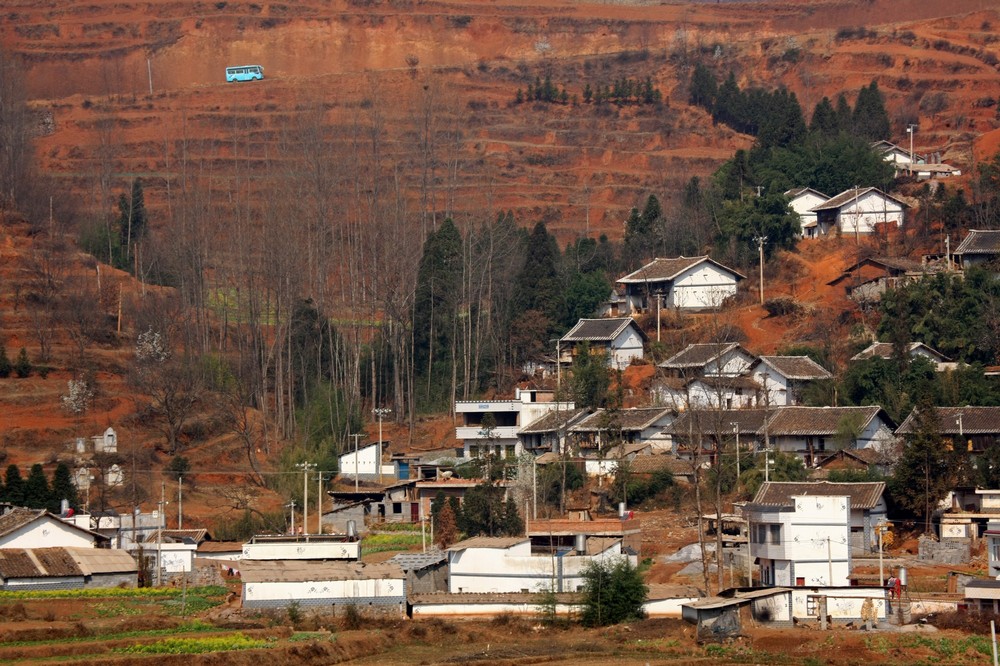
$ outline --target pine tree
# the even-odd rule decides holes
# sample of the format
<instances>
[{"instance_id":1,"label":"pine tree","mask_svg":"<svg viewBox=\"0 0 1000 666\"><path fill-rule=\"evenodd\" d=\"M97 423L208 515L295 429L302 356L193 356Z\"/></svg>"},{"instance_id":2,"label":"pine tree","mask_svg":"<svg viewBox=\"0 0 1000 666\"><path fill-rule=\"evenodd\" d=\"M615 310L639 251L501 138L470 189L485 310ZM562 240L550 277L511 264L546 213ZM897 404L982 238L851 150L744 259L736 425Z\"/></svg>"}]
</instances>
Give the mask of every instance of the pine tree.
<instances>
[{"instance_id":1,"label":"pine tree","mask_svg":"<svg viewBox=\"0 0 1000 666\"><path fill-rule=\"evenodd\" d=\"M38 509L47 508L50 500L50 490L48 482L41 464L37 463L31 467L27 480L24 485L24 505L28 507Z\"/></svg>"},{"instance_id":2,"label":"pine tree","mask_svg":"<svg viewBox=\"0 0 1000 666\"><path fill-rule=\"evenodd\" d=\"M22 347L13 368L16 374L20 378L27 378L31 373L32 367L25 348Z\"/></svg>"},{"instance_id":3,"label":"pine tree","mask_svg":"<svg viewBox=\"0 0 1000 666\"><path fill-rule=\"evenodd\" d=\"M840 133L841 129L838 122L837 114L829 98L824 96L820 102L815 106L809 127L809 131L825 138L834 138Z\"/></svg>"},{"instance_id":4,"label":"pine tree","mask_svg":"<svg viewBox=\"0 0 1000 666\"><path fill-rule=\"evenodd\" d=\"M718 93L718 84L716 78L707 67L698 62L695 67L691 80L690 91L690 103L700 106L710 111L714 109L715 100Z\"/></svg>"},{"instance_id":5,"label":"pine tree","mask_svg":"<svg viewBox=\"0 0 1000 666\"><path fill-rule=\"evenodd\" d=\"M929 397L924 397L915 409L913 433L907 437L902 453L897 462L889 485L892 497L896 504L916 516L923 516L925 530L930 531L932 527L930 522L932 510L944 496L950 486L950 465L940 432L940 421L938 413Z\"/></svg>"},{"instance_id":6,"label":"pine tree","mask_svg":"<svg viewBox=\"0 0 1000 666\"><path fill-rule=\"evenodd\" d=\"M842 93L838 95L835 112L838 126L840 132L853 133L853 113L845 95Z\"/></svg>"},{"instance_id":7,"label":"pine tree","mask_svg":"<svg viewBox=\"0 0 1000 666\"><path fill-rule=\"evenodd\" d=\"M12 464L6 469L4 490L5 494L4 500L16 506L23 506L25 493L24 482L21 476L19 468L16 465Z\"/></svg>"},{"instance_id":8,"label":"pine tree","mask_svg":"<svg viewBox=\"0 0 1000 666\"><path fill-rule=\"evenodd\" d=\"M6 352L5 345L0 341L0 378L6 378L10 376L12 369L12 365Z\"/></svg>"},{"instance_id":9,"label":"pine tree","mask_svg":"<svg viewBox=\"0 0 1000 666\"><path fill-rule=\"evenodd\" d=\"M60 510L62 500L67 500L70 507L76 507L78 503L77 491L72 479L72 475L69 467L65 462L60 462L57 466L53 475L49 506L49 510L55 513Z\"/></svg>"},{"instance_id":10,"label":"pine tree","mask_svg":"<svg viewBox=\"0 0 1000 666\"><path fill-rule=\"evenodd\" d=\"M891 126L887 111L884 106L884 102L876 81L872 81L870 85L861 89L852 116L854 130L857 135L870 141L886 140L890 136Z\"/></svg>"},{"instance_id":11,"label":"pine tree","mask_svg":"<svg viewBox=\"0 0 1000 666\"><path fill-rule=\"evenodd\" d=\"M584 102L590 104L593 100L593 96L594 94L591 86L589 82L585 86L583 93L583 98Z\"/></svg>"}]
</instances>

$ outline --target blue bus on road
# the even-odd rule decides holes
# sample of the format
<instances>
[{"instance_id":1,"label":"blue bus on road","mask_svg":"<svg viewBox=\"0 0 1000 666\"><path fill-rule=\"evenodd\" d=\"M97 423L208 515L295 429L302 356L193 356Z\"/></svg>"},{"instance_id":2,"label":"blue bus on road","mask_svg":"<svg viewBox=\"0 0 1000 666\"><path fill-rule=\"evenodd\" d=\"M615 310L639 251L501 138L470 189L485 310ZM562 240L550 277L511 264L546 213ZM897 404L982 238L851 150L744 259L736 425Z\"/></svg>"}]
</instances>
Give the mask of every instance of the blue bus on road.
<instances>
[{"instance_id":1,"label":"blue bus on road","mask_svg":"<svg viewBox=\"0 0 1000 666\"><path fill-rule=\"evenodd\" d=\"M244 66L226 67L226 78L227 82L233 82L259 80L263 78L263 68L258 65L248 65Z\"/></svg>"}]
</instances>

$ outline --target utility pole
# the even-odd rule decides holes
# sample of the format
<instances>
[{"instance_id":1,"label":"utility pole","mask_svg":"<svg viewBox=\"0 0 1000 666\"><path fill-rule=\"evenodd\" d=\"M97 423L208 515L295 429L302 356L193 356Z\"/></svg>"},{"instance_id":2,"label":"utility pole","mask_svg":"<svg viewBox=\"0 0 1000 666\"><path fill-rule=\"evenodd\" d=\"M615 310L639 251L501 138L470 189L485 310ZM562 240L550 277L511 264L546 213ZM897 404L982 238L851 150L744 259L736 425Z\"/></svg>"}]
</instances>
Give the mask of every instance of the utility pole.
<instances>
[{"instance_id":1,"label":"utility pole","mask_svg":"<svg viewBox=\"0 0 1000 666\"><path fill-rule=\"evenodd\" d=\"M324 475L322 471L317 471L317 534L322 534L322 505L323 501L322 498Z\"/></svg>"},{"instance_id":2,"label":"utility pole","mask_svg":"<svg viewBox=\"0 0 1000 666\"><path fill-rule=\"evenodd\" d=\"M373 409L374 415L378 418L379 432L379 440L378 444L376 464L378 468L378 476L379 484L382 484L382 460L383 432L382 422L384 418L388 416L392 413L392 409L381 407Z\"/></svg>"},{"instance_id":3,"label":"utility pole","mask_svg":"<svg viewBox=\"0 0 1000 666\"><path fill-rule=\"evenodd\" d=\"M295 465L297 468L302 469L303 473L303 519L302 523L303 535L308 534L308 475L310 470L316 467L315 464L304 461Z\"/></svg>"},{"instance_id":4,"label":"utility pole","mask_svg":"<svg viewBox=\"0 0 1000 666\"><path fill-rule=\"evenodd\" d=\"M912 175L913 165L915 162L915 158L913 144L914 134L919 125L913 124L909 124L907 127L907 132L909 136L910 146L910 171Z\"/></svg>"},{"instance_id":5,"label":"utility pole","mask_svg":"<svg viewBox=\"0 0 1000 666\"><path fill-rule=\"evenodd\" d=\"M178 530L184 529L182 523L183 519L182 508L183 510L182 481L183 477L179 473L178 478Z\"/></svg>"},{"instance_id":6,"label":"utility pole","mask_svg":"<svg viewBox=\"0 0 1000 666\"><path fill-rule=\"evenodd\" d=\"M157 551L156 574L157 588L162 584L162 556L163 524L165 520L165 482L161 482L161 499L159 505L157 532Z\"/></svg>"},{"instance_id":7,"label":"utility pole","mask_svg":"<svg viewBox=\"0 0 1000 666\"><path fill-rule=\"evenodd\" d=\"M740 472L740 429L739 422L735 422L733 423L736 440L736 466L737 472L736 481L737 485L739 484Z\"/></svg>"},{"instance_id":8,"label":"utility pole","mask_svg":"<svg viewBox=\"0 0 1000 666\"><path fill-rule=\"evenodd\" d=\"M759 264L760 286L760 301L762 305L764 302L764 251L763 253L764 245L768 239L766 236L758 236L753 239L758 244L759 256Z\"/></svg>"},{"instance_id":9,"label":"utility pole","mask_svg":"<svg viewBox=\"0 0 1000 666\"><path fill-rule=\"evenodd\" d=\"M295 516L294 512L295 504L294 500L291 500L288 504L284 505L290 509L291 515L291 532L293 536L295 533Z\"/></svg>"}]
</instances>

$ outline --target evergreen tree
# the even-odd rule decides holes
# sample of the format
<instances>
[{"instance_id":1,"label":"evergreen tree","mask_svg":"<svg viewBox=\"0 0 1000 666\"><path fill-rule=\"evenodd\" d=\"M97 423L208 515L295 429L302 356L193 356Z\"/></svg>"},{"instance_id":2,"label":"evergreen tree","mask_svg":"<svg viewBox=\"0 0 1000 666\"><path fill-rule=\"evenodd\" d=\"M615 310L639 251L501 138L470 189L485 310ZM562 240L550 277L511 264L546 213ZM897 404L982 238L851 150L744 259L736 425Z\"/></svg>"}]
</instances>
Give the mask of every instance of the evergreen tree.
<instances>
[{"instance_id":1,"label":"evergreen tree","mask_svg":"<svg viewBox=\"0 0 1000 666\"><path fill-rule=\"evenodd\" d=\"M428 235L418 269L413 319L414 363L418 376L424 380L418 384L420 402L423 408L442 406L448 398L445 389L449 384L452 346L458 343L455 339L455 324L462 277L462 238L451 218L445 220L437 231Z\"/></svg>"},{"instance_id":2,"label":"evergreen tree","mask_svg":"<svg viewBox=\"0 0 1000 666\"><path fill-rule=\"evenodd\" d=\"M593 94L594 96L593 90L589 82L585 86L583 93L583 98L584 102L590 104L593 100Z\"/></svg>"},{"instance_id":3,"label":"evergreen tree","mask_svg":"<svg viewBox=\"0 0 1000 666\"><path fill-rule=\"evenodd\" d=\"M6 378L10 376L13 367L7 354L4 343L0 342L0 378Z\"/></svg>"},{"instance_id":4,"label":"evergreen tree","mask_svg":"<svg viewBox=\"0 0 1000 666\"><path fill-rule=\"evenodd\" d=\"M577 408L597 409L604 406L608 403L611 378L606 355L600 352L592 352L588 343L584 342L578 345L574 356L572 374L572 385L573 398Z\"/></svg>"},{"instance_id":5,"label":"evergreen tree","mask_svg":"<svg viewBox=\"0 0 1000 666\"><path fill-rule=\"evenodd\" d=\"M76 507L78 503L77 491L72 479L72 475L69 467L65 462L60 462L57 466L54 472L51 487L51 498L48 507L53 513L58 513L61 507L61 503L63 499L67 500L70 507Z\"/></svg>"},{"instance_id":6,"label":"evergreen tree","mask_svg":"<svg viewBox=\"0 0 1000 666\"><path fill-rule=\"evenodd\" d=\"M649 589L644 583L640 572L625 557L591 562L583 570L584 585L581 620L585 626L604 626L646 617L643 607Z\"/></svg>"},{"instance_id":7,"label":"evergreen tree","mask_svg":"<svg viewBox=\"0 0 1000 666\"><path fill-rule=\"evenodd\" d=\"M31 508L39 509L48 507L51 497L51 493L48 481L41 464L36 463L31 468L27 479L24 485L24 505Z\"/></svg>"},{"instance_id":8,"label":"evergreen tree","mask_svg":"<svg viewBox=\"0 0 1000 666\"><path fill-rule=\"evenodd\" d=\"M442 550L446 549L457 540L457 528L456 517L450 504L444 502L435 518L435 541Z\"/></svg>"},{"instance_id":9,"label":"evergreen tree","mask_svg":"<svg viewBox=\"0 0 1000 666\"><path fill-rule=\"evenodd\" d=\"M815 106L809 127L809 131L824 138L834 138L841 132L841 128L839 124L837 114L832 103L828 97L824 96L820 102Z\"/></svg>"},{"instance_id":10,"label":"evergreen tree","mask_svg":"<svg viewBox=\"0 0 1000 666\"><path fill-rule=\"evenodd\" d=\"M22 347L16 360L13 367L16 374L19 378L27 378L31 373L32 369L32 365L29 359L25 348Z\"/></svg>"},{"instance_id":11,"label":"evergreen tree","mask_svg":"<svg viewBox=\"0 0 1000 666\"><path fill-rule=\"evenodd\" d=\"M148 224L142 182L140 178L135 178L132 183L128 196L121 194L118 201L119 215L117 223L118 235L117 244L117 252L112 247L114 263L117 267L127 270L131 270L133 246L145 236Z\"/></svg>"},{"instance_id":12,"label":"evergreen tree","mask_svg":"<svg viewBox=\"0 0 1000 666\"><path fill-rule=\"evenodd\" d=\"M24 481L21 476L19 468L16 465L12 464L6 468L4 489L5 495L4 500L16 506L24 506L25 502L25 492Z\"/></svg>"},{"instance_id":13,"label":"evergreen tree","mask_svg":"<svg viewBox=\"0 0 1000 666\"><path fill-rule=\"evenodd\" d=\"M853 113L850 105L845 95L840 93L837 99L835 112L837 120L837 125L840 131L846 133L853 133Z\"/></svg>"},{"instance_id":14,"label":"evergreen tree","mask_svg":"<svg viewBox=\"0 0 1000 666\"><path fill-rule=\"evenodd\" d=\"M756 116L754 123L757 127L757 146L761 148L768 148L774 146L782 147L800 143L806 133L806 128L801 108L798 102L796 95L783 88L770 95L770 99L763 100L760 108L755 110Z\"/></svg>"},{"instance_id":15,"label":"evergreen tree","mask_svg":"<svg viewBox=\"0 0 1000 666\"><path fill-rule=\"evenodd\" d=\"M891 497L896 505L916 517L922 517L927 533L932 529L930 520L933 509L944 496L950 486L950 465L942 440L938 413L929 399L924 399L916 406L914 432L907 437L902 453L897 462L889 486Z\"/></svg>"},{"instance_id":16,"label":"evergreen tree","mask_svg":"<svg viewBox=\"0 0 1000 666\"><path fill-rule=\"evenodd\" d=\"M870 141L876 141L886 139L890 136L890 121L884 103L882 95L878 88L877 82L873 80L870 85L861 89L852 116L854 131L858 136Z\"/></svg>"},{"instance_id":17,"label":"evergreen tree","mask_svg":"<svg viewBox=\"0 0 1000 666\"><path fill-rule=\"evenodd\" d=\"M561 255L556 239L548 233L544 222L538 222L531 232L527 240L525 263L517 281L520 293L521 312L532 310L542 313L546 319L546 335L551 337L556 331L556 326L563 308L563 291L560 279L559 268L561 261Z\"/></svg>"},{"instance_id":18,"label":"evergreen tree","mask_svg":"<svg viewBox=\"0 0 1000 666\"><path fill-rule=\"evenodd\" d=\"M730 72L729 76L718 90L713 109L713 122L722 123L737 128L738 120L742 118L745 105L745 99L736 82L734 73Z\"/></svg>"}]
</instances>

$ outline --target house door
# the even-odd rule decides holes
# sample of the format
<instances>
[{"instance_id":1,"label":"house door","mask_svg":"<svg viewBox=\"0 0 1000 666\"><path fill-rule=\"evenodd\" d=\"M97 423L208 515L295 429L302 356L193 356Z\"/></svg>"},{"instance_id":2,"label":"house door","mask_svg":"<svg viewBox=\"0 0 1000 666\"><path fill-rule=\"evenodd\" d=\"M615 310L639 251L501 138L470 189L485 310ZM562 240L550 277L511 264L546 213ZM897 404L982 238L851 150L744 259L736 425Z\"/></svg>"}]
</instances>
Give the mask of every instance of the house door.
<instances>
[{"instance_id":1,"label":"house door","mask_svg":"<svg viewBox=\"0 0 1000 666\"><path fill-rule=\"evenodd\" d=\"M410 505L411 523L418 523L420 520L420 507L419 502L412 502Z\"/></svg>"}]
</instances>

